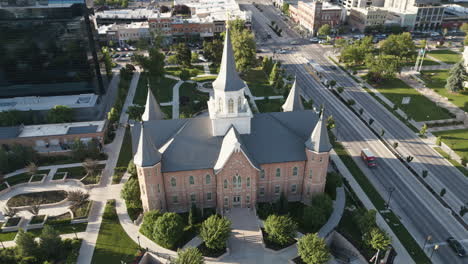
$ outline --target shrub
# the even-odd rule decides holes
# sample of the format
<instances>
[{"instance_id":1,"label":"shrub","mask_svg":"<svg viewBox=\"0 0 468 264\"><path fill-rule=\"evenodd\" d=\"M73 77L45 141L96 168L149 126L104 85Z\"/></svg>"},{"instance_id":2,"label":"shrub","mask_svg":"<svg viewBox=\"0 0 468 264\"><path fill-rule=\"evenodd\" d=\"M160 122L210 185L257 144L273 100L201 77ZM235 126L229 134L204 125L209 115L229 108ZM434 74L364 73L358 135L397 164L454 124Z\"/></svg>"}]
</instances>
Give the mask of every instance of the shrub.
<instances>
[{"instance_id":1,"label":"shrub","mask_svg":"<svg viewBox=\"0 0 468 264\"><path fill-rule=\"evenodd\" d=\"M226 248L226 243L228 238L231 231L231 223L228 219L224 217L220 217L217 215L212 215L202 223L200 232L200 236L205 243L206 246L211 249L218 249L220 250Z\"/></svg>"},{"instance_id":2,"label":"shrub","mask_svg":"<svg viewBox=\"0 0 468 264\"><path fill-rule=\"evenodd\" d=\"M174 248L177 242L183 234L184 224L183 226L182 218L176 213L171 212L169 213L165 213L160 217L156 221L153 232L153 238L156 243L163 247L170 249Z\"/></svg>"},{"instance_id":3,"label":"shrub","mask_svg":"<svg viewBox=\"0 0 468 264\"><path fill-rule=\"evenodd\" d=\"M179 75L179 78L183 81L185 81L189 79L190 77L190 72L186 69L182 69Z\"/></svg>"},{"instance_id":4,"label":"shrub","mask_svg":"<svg viewBox=\"0 0 468 264\"><path fill-rule=\"evenodd\" d=\"M285 245L289 243L295 237L297 230L297 225L289 216L284 216L270 215L265 222L264 227L265 225L265 231L267 232L269 240L280 245Z\"/></svg>"},{"instance_id":5,"label":"shrub","mask_svg":"<svg viewBox=\"0 0 468 264\"><path fill-rule=\"evenodd\" d=\"M339 94L340 93L341 94L344 90L344 88L340 86L340 87L337 88Z\"/></svg>"},{"instance_id":6,"label":"shrub","mask_svg":"<svg viewBox=\"0 0 468 264\"><path fill-rule=\"evenodd\" d=\"M347 102L347 104L351 106L355 105L355 103L356 103L354 99L349 99Z\"/></svg>"},{"instance_id":7,"label":"shrub","mask_svg":"<svg viewBox=\"0 0 468 264\"><path fill-rule=\"evenodd\" d=\"M188 247L188 248L181 250L180 248L177 252L177 258L170 264L202 264L204 263L204 259L202 255L202 254L198 248Z\"/></svg>"},{"instance_id":8,"label":"shrub","mask_svg":"<svg viewBox=\"0 0 468 264\"><path fill-rule=\"evenodd\" d=\"M337 173L335 172L331 172L327 174L327 176L325 188L325 192L334 200L336 199L336 189L337 187L341 187L343 183L341 176Z\"/></svg>"},{"instance_id":9,"label":"shrub","mask_svg":"<svg viewBox=\"0 0 468 264\"><path fill-rule=\"evenodd\" d=\"M323 264L327 263L330 257L329 250L324 240L318 237L316 233L312 234L308 234L299 239L297 247L298 249L298 253L302 260L307 264Z\"/></svg>"},{"instance_id":10,"label":"shrub","mask_svg":"<svg viewBox=\"0 0 468 264\"><path fill-rule=\"evenodd\" d=\"M142 223L140 229L140 233L151 239L153 236L154 227L158 218L162 216L162 213L158 210L152 210L150 211L149 211L144 214Z\"/></svg>"}]
</instances>

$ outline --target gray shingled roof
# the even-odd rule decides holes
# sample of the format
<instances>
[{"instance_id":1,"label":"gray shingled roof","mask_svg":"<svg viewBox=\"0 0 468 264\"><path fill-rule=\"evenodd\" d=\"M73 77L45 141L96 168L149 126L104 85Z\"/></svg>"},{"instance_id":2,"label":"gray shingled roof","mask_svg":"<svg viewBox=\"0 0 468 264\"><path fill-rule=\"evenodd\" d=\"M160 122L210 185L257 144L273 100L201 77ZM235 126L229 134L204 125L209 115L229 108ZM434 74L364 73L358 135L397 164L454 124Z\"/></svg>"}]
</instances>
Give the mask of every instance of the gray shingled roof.
<instances>
[{"instance_id":1,"label":"gray shingled roof","mask_svg":"<svg viewBox=\"0 0 468 264\"><path fill-rule=\"evenodd\" d=\"M148 91L146 103L145 110L142 116L142 120L144 121L155 120L161 120L165 118L165 115L160 108L160 107L155 98L148 83Z\"/></svg>"},{"instance_id":2,"label":"gray shingled roof","mask_svg":"<svg viewBox=\"0 0 468 264\"><path fill-rule=\"evenodd\" d=\"M68 135L74 134L78 134L93 133L97 132L98 126L96 125L91 125L87 126L71 127L70 127L67 132Z\"/></svg>"},{"instance_id":3,"label":"gray shingled roof","mask_svg":"<svg viewBox=\"0 0 468 264\"><path fill-rule=\"evenodd\" d=\"M237 91L245 87L246 85L242 79L239 76L236 70L235 63L229 30L227 28L226 33L222 58L219 75L213 83L213 89L221 91Z\"/></svg>"},{"instance_id":4,"label":"gray shingled roof","mask_svg":"<svg viewBox=\"0 0 468 264\"><path fill-rule=\"evenodd\" d=\"M300 94L300 90L296 85L296 79L295 79L288 96L285 102L282 106L282 108L284 112L293 111L299 111L304 110Z\"/></svg>"},{"instance_id":5,"label":"gray shingled roof","mask_svg":"<svg viewBox=\"0 0 468 264\"><path fill-rule=\"evenodd\" d=\"M317 114L310 110L303 111L285 112L255 114L251 121L251 133L239 135L250 157L254 158L257 164L275 163L306 160L305 148L304 143L309 138L318 118ZM222 143L223 137L213 137L210 117L199 117L190 119L174 120L158 120L145 122L145 127L158 149L172 138L172 142L162 154L162 172L169 172L213 168L218 158ZM132 142L137 142L140 129L138 123L132 127ZM134 146L134 153L137 151Z\"/></svg>"},{"instance_id":6,"label":"gray shingled roof","mask_svg":"<svg viewBox=\"0 0 468 264\"><path fill-rule=\"evenodd\" d=\"M322 113L310 137L306 142L305 144L308 149L317 152L329 152L332 148L332 146L329 140L328 133L326 125L326 121L323 120L324 114L322 110Z\"/></svg>"},{"instance_id":7,"label":"gray shingled roof","mask_svg":"<svg viewBox=\"0 0 468 264\"><path fill-rule=\"evenodd\" d=\"M161 161L162 157L161 153L160 153L153 142L153 134L148 131L147 130L143 122L142 121L140 130L140 134L136 152L134 156L134 164L143 167L148 167L153 166Z\"/></svg>"}]
</instances>

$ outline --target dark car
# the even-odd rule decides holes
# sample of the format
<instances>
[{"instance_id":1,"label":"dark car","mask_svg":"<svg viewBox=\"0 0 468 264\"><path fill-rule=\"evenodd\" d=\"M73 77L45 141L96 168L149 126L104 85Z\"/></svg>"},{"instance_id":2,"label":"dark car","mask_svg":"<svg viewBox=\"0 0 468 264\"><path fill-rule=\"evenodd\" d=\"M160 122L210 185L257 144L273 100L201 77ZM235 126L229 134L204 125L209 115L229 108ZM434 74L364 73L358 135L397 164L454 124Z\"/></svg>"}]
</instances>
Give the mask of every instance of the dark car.
<instances>
[{"instance_id":1,"label":"dark car","mask_svg":"<svg viewBox=\"0 0 468 264\"><path fill-rule=\"evenodd\" d=\"M465 249L461 244L459 241L452 237L449 237L447 240L447 242L449 245L453 250L459 257L465 257L467 254Z\"/></svg>"}]
</instances>

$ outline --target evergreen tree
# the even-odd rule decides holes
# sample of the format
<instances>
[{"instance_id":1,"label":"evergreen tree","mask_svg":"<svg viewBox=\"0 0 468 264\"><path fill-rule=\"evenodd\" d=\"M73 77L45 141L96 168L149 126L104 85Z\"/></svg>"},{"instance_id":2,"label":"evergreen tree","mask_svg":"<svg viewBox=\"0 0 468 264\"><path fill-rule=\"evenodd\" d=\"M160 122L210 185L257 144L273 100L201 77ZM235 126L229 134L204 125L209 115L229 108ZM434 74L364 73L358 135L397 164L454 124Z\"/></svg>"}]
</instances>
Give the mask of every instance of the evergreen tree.
<instances>
[{"instance_id":1,"label":"evergreen tree","mask_svg":"<svg viewBox=\"0 0 468 264\"><path fill-rule=\"evenodd\" d=\"M461 61L454 65L450 71L450 75L445 86L446 89L451 92L458 92L464 89L464 88L463 84L466 78L466 72L463 64L463 60L461 60Z\"/></svg>"},{"instance_id":2,"label":"evergreen tree","mask_svg":"<svg viewBox=\"0 0 468 264\"><path fill-rule=\"evenodd\" d=\"M202 254L198 248L189 247L185 249L178 249L177 252L177 257L175 260L171 261L171 264L201 264L205 263Z\"/></svg>"},{"instance_id":3,"label":"evergreen tree","mask_svg":"<svg viewBox=\"0 0 468 264\"><path fill-rule=\"evenodd\" d=\"M297 244L298 253L302 260L307 264L324 264L328 262L330 255L328 248L325 242L322 238L318 237L317 233L310 233L300 238Z\"/></svg>"},{"instance_id":4,"label":"evergreen tree","mask_svg":"<svg viewBox=\"0 0 468 264\"><path fill-rule=\"evenodd\" d=\"M280 245L285 245L289 242L295 237L297 230L297 223L293 221L290 217L284 216L270 215L265 222L264 227L265 225L265 230L268 235L269 240Z\"/></svg>"},{"instance_id":5,"label":"evergreen tree","mask_svg":"<svg viewBox=\"0 0 468 264\"><path fill-rule=\"evenodd\" d=\"M37 255L37 245L35 241L34 240L34 236L30 233L25 232L23 229L20 229L16 237L16 242L18 253L20 256L25 257L35 256L36 253Z\"/></svg>"},{"instance_id":6,"label":"evergreen tree","mask_svg":"<svg viewBox=\"0 0 468 264\"><path fill-rule=\"evenodd\" d=\"M40 244L39 246L41 254L45 255L47 259L51 259L56 258L57 253L60 252L63 244L58 232L52 227L48 225L45 225L39 237L40 239Z\"/></svg>"},{"instance_id":7,"label":"evergreen tree","mask_svg":"<svg viewBox=\"0 0 468 264\"><path fill-rule=\"evenodd\" d=\"M169 213L165 213L160 217L156 220L153 232L153 238L157 244L164 247L169 249L173 249L180 238L183 234L183 230L184 226L181 216L175 213L171 212Z\"/></svg>"},{"instance_id":8,"label":"evergreen tree","mask_svg":"<svg viewBox=\"0 0 468 264\"><path fill-rule=\"evenodd\" d=\"M270 84L275 84L276 87L276 82L277 82L280 76L280 69L278 65L278 63L276 63L274 64L269 77Z\"/></svg>"},{"instance_id":9,"label":"evergreen tree","mask_svg":"<svg viewBox=\"0 0 468 264\"><path fill-rule=\"evenodd\" d=\"M223 249L226 247L226 243L229 237L231 230L231 223L228 219L224 217L220 217L217 215L212 215L202 223L202 226L200 230L200 236L205 243L206 246L211 249Z\"/></svg>"}]
</instances>

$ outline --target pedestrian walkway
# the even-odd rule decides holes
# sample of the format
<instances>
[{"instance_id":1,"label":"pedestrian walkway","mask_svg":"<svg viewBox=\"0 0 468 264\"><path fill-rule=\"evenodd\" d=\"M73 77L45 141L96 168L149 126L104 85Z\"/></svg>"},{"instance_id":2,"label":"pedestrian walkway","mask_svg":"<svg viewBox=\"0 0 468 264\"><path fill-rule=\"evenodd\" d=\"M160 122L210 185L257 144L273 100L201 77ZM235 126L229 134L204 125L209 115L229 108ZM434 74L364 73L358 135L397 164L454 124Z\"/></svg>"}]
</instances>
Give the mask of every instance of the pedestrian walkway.
<instances>
[{"instance_id":1,"label":"pedestrian walkway","mask_svg":"<svg viewBox=\"0 0 468 264\"><path fill-rule=\"evenodd\" d=\"M179 109L179 90L180 86L185 82L180 80L174 85L173 89L173 93L172 108L172 119L179 119L179 114L180 116Z\"/></svg>"},{"instance_id":2,"label":"pedestrian walkway","mask_svg":"<svg viewBox=\"0 0 468 264\"><path fill-rule=\"evenodd\" d=\"M56 170L62 168L66 168L82 166L82 165L81 161L80 163L72 163L66 164L54 165L42 166L38 167L38 170L50 170L54 169ZM27 168L23 168L7 174L3 176L6 178L19 174L27 172ZM107 160L102 160L97 162L100 164L106 164Z\"/></svg>"}]
</instances>

